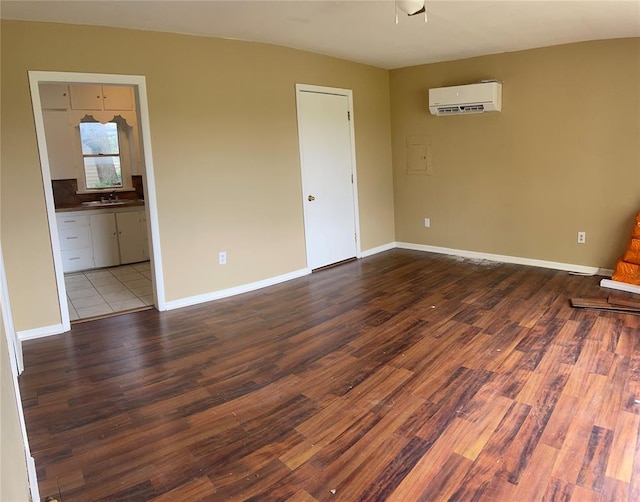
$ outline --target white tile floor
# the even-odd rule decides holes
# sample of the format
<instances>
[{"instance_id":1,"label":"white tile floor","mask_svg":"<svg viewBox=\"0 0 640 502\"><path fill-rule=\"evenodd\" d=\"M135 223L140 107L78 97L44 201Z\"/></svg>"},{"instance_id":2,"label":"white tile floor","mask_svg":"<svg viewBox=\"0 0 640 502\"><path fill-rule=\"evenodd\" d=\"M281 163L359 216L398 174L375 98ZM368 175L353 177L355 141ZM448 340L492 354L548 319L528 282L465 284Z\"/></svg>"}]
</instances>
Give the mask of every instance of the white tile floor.
<instances>
[{"instance_id":1,"label":"white tile floor","mask_svg":"<svg viewBox=\"0 0 640 502\"><path fill-rule=\"evenodd\" d=\"M149 261L137 264L127 265L105 269L90 270L65 274L65 281L69 308L70 320L85 319L91 317L105 315L131 309L153 305L153 298L150 265Z\"/></svg>"}]
</instances>

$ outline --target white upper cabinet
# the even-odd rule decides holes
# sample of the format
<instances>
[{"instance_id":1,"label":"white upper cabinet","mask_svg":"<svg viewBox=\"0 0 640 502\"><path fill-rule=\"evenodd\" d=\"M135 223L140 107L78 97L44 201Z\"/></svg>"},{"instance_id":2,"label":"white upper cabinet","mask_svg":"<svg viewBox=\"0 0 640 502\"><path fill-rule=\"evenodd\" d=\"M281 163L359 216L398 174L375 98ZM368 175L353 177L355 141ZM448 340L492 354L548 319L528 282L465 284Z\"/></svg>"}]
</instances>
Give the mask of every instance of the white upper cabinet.
<instances>
[{"instance_id":1,"label":"white upper cabinet","mask_svg":"<svg viewBox=\"0 0 640 502\"><path fill-rule=\"evenodd\" d=\"M77 110L103 110L102 86L96 85L80 85L71 87L71 108Z\"/></svg>"},{"instance_id":2,"label":"white upper cabinet","mask_svg":"<svg viewBox=\"0 0 640 502\"><path fill-rule=\"evenodd\" d=\"M70 87L71 101L71 108L75 110L119 111L125 111L134 110L134 105L133 88L128 86L75 85Z\"/></svg>"},{"instance_id":3,"label":"white upper cabinet","mask_svg":"<svg viewBox=\"0 0 640 502\"><path fill-rule=\"evenodd\" d=\"M135 108L134 104L133 89L132 87L122 86L103 86L103 102L105 110L134 110Z\"/></svg>"},{"instance_id":4,"label":"white upper cabinet","mask_svg":"<svg viewBox=\"0 0 640 502\"><path fill-rule=\"evenodd\" d=\"M70 105L70 97L69 86L64 84L47 84L43 85L40 85L40 96L42 108L46 110L67 110Z\"/></svg>"},{"instance_id":5,"label":"white upper cabinet","mask_svg":"<svg viewBox=\"0 0 640 502\"><path fill-rule=\"evenodd\" d=\"M75 130L69 122L68 113L64 111L51 109L43 110L43 117L51 178L55 180L75 178L81 157L78 146L75 141Z\"/></svg>"}]
</instances>

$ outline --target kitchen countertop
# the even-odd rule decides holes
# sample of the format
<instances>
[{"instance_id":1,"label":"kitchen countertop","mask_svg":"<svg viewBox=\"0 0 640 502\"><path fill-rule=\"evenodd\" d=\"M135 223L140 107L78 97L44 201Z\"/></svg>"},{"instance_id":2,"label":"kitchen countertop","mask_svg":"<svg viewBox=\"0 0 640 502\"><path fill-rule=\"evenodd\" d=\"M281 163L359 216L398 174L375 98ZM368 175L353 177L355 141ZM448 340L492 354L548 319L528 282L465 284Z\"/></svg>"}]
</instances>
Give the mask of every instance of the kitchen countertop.
<instances>
[{"instance_id":1,"label":"kitchen countertop","mask_svg":"<svg viewBox=\"0 0 640 502\"><path fill-rule=\"evenodd\" d=\"M90 205L86 205L80 204L60 206L55 208L55 213L78 211L113 209L130 207L143 206L145 205L145 201L141 199L135 199L129 200L121 199L116 203L109 203Z\"/></svg>"}]
</instances>

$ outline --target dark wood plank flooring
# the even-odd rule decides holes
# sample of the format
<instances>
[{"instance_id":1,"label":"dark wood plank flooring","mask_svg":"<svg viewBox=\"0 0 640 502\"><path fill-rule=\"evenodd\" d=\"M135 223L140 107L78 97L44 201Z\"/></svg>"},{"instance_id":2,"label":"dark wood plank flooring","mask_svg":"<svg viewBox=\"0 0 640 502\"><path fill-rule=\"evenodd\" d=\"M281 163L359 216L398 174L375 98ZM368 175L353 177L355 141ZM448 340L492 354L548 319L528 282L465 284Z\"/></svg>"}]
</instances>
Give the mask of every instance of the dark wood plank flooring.
<instances>
[{"instance_id":1,"label":"dark wood plank flooring","mask_svg":"<svg viewBox=\"0 0 640 502\"><path fill-rule=\"evenodd\" d=\"M608 296L596 277L573 276L564 272L505 264L481 263L418 252L394 250L256 292L170 312L147 311L76 325L70 333L24 343L26 371L19 379L29 439L38 470L42 496L59 495L62 502L242 500L279 501L640 501L640 338L640 316L570 308L570 297Z\"/></svg>"}]
</instances>

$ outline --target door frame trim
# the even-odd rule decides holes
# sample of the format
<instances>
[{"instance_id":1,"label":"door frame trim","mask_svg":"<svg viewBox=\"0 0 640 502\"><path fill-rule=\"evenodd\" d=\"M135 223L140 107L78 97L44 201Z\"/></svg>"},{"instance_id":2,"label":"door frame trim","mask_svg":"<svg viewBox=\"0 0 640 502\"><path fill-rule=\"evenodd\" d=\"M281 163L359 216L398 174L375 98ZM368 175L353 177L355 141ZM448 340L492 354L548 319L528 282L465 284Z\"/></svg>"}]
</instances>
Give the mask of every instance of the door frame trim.
<instances>
[{"instance_id":1,"label":"door frame trim","mask_svg":"<svg viewBox=\"0 0 640 502\"><path fill-rule=\"evenodd\" d=\"M350 135L351 165L351 169L353 177L352 187L354 219L354 223L356 236L356 258L361 258L361 243L358 192L358 186L356 156L355 143L355 115L353 109L353 91L349 89L320 86L308 84L295 83L296 103L296 115L298 127L298 136L300 163L301 181L301 188L300 192L302 204L304 225L306 258L307 268L309 268L308 237L307 229L308 227L307 206L304 199L304 186L303 151L302 138L300 132L300 114L299 97L301 93L305 92L336 95L347 97L348 105L348 111L350 115L349 125Z\"/></svg>"},{"instance_id":2,"label":"door frame trim","mask_svg":"<svg viewBox=\"0 0 640 502\"><path fill-rule=\"evenodd\" d=\"M133 87L137 98L136 102L140 128L145 179L145 210L147 214L147 224L150 231L150 255L153 278L154 305L159 311L166 310L166 305L163 275L153 158L152 154L146 83L145 76L107 74L43 71L28 71L29 80L43 184L45 200L57 287L63 333L70 330L69 310L66 298L66 291L51 179L51 175L39 88L39 83L53 83L72 84L76 83L114 85L129 85Z\"/></svg>"}]
</instances>

